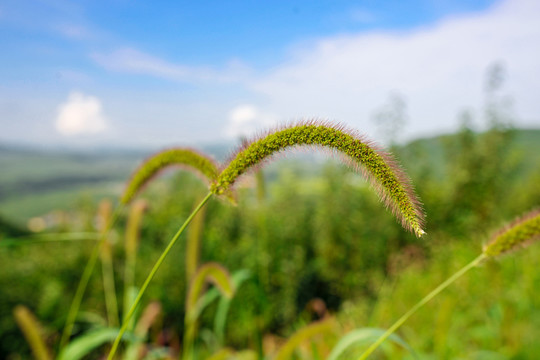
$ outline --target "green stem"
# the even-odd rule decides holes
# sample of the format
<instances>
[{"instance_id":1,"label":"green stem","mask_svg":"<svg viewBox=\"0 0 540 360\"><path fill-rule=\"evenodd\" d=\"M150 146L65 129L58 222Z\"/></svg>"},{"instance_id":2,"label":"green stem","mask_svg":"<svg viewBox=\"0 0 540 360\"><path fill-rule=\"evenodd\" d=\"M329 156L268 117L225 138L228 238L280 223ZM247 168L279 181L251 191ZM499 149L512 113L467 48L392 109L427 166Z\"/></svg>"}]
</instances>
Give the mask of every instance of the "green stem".
<instances>
[{"instance_id":1,"label":"green stem","mask_svg":"<svg viewBox=\"0 0 540 360\"><path fill-rule=\"evenodd\" d=\"M59 347L59 354L62 351L69 341L75 320L81 304L83 296L94 268L100 252L110 229L111 229L118 218L122 208L121 204L116 209L107 227L102 233L99 241L95 246L83 272L67 316Z\"/></svg>"},{"instance_id":2,"label":"green stem","mask_svg":"<svg viewBox=\"0 0 540 360\"><path fill-rule=\"evenodd\" d=\"M128 313L124 318L122 326L113 344L107 359L112 360L117 349L120 341L128 326L129 322L135 311L146 289L164 260L180 236L195 216L211 197L214 193L210 192L199 204L188 217L171 240L156 262L140 289Z\"/></svg>"},{"instance_id":3,"label":"green stem","mask_svg":"<svg viewBox=\"0 0 540 360\"><path fill-rule=\"evenodd\" d=\"M133 297L132 294L132 289L134 288L134 284L136 261L136 252L126 251L126 256L124 272L124 298L123 311L126 311L131 305L131 301ZM132 329L134 323L132 320L128 328ZM125 317L125 314L122 315Z\"/></svg>"},{"instance_id":4,"label":"green stem","mask_svg":"<svg viewBox=\"0 0 540 360\"><path fill-rule=\"evenodd\" d=\"M117 327L119 323L118 310L118 306L114 276L113 262L111 245L107 240L101 250L102 274L106 306L108 321L108 325L111 327Z\"/></svg>"},{"instance_id":5,"label":"green stem","mask_svg":"<svg viewBox=\"0 0 540 360\"><path fill-rule=\"evenodd\" d=\"M371 354L392 334L411 316L419 309L437 295L443 290L485 259L487 256L483 253L476 258L445 281L427 295L415 305L392 325L387 331L360 356L359 360L364 360Z\"/></svg>"}]
</instances>

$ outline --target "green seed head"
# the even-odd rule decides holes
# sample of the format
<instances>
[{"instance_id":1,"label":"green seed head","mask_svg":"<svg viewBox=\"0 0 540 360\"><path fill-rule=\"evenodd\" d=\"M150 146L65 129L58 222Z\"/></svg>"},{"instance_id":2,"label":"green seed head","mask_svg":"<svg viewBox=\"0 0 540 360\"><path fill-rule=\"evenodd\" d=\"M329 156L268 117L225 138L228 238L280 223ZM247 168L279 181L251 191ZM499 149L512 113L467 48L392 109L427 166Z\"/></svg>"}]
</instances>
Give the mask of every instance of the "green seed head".
<instances>
[{"instance_id":1,"label":"green seed head","mask_svg":"<svg viewBox=\"0 0 540 360\"><path fill-rule=\"evenodd\" d=\"M161 171L171 166L180 166L192 171L203 176L209 183L217 178L217 167L214 161L208 157L194 150L186 148L173 148L157 153L146 160L133 174L123 193L120 201L124 204L129 203L146 184L157 174Z\"/></svg>"},{"instance_id":2,"label":"green seed head","mask_svg":"<svg viewBox=\"0 0 540 360\"><path fill-rule=\"evenodd\" d=\"M353 131L347 130L342 126L314 121L307 121L281 128L266 135L244 144L238 151L211 186L211 191L218 195L225 194L241 175L247 171L261 164L276 154L293 147L306 146L320 147L332 150L354 169L362 171L372 184L382 200L392 211L406 229L414 231L418 237L425 233L422 229L424 217L420 203L415 194L409 179L390 155L377 149L374 145Z\"/></svg>"},{"instance_id":3,"label":"green seed head","mask_svg":"<svg viewBox=\"0 0 540 360\"><path fill-rule=\"evenodd\" d=\"M490 257L495 257L509 252L519 247L525 246L539 239L540 239L540 210L536 209L515 220L514 222L500 230L492 236L491 240L484 246L483 253Z\"/></svg>"},{"instance_id":4,"label":"green seed head","mask_svg":"<svg viewBox=\"0 0 540 360\"><path fill-rule=\"evenodd\" d=\"M225 297L232 298L235 290L229 273L226 268L215 262L209 262L200 266L190 283L190 285L186 301L186 312L192 316L194 316L192 312L197 311L196 306L202 292L204 284L208 281L212 282Z\"/></svg>"},{"instance_id":5,"label":"green seed head","mask_svg":"<svg viewBox=\"0 0 540 360\"><path fill-rule=\"evenodd\" d=\"M140 227L144 211L146 210L148 206L146 200L138 199L133 202L130 209L127 221L125 235L125 251L132 256L136 256L136 255L140 233Z\"/></svg>"}]
</instances>

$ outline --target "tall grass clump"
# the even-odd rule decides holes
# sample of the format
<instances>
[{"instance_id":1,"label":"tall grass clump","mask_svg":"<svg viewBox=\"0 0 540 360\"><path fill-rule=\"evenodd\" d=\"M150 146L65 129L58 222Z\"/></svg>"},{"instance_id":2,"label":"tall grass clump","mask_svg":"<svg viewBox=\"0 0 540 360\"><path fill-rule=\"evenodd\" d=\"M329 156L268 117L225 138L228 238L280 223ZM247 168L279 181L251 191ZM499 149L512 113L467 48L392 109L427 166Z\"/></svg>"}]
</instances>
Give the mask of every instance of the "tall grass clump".
<instances>
[{"instance_id":1,"label":"tall grass clump","mask_svg":"<svg viewBox=\"0 0 540 360\"><path fill-rule=\"evenodd\" d=\"M442 291L473 268L489 259L495 259L527 245L540 239L540 210L534 210L514 220L511 224L499 229L484 246L481 254L446 280L427 295L416 304L400 318L383 334L360 356L360 360L366 359L370 355L410 317L418 310Z\"/></svg>"},{"instance_id":2,"label":"tall grass clump","mask_svg":"<svg viewBox=\"0 0 540 360\"><path fill-rule=\"evenodd\" d=\"M110 219L102 229L100 239L94 248L91 254L83 272L67 315L65 324L59 347L59 353L66 346L70 338L75 320L85 291L99 255L101 252L109 232L116 222L122 211L124 206L128 205L138 194L149 181L162 171L173 166L182 167L190 170L200 175L208 182L213 181L217 175L217 165L211 158L196 151L188 148L172 148L153 155L146 159L132 175L120 199L119 205L117 205Z\"/></svg>"},{"instance_id":3,"label":"tall grass clump","mask_svg":"<svg viewBox=\"0 0 540 360\"><path fill-rule=\"evenodd\" d=\"M212 196L227 196L239 178L247 172L263 165L275 155L292 148L301 147L323 148L338 156L345 164L362 173L370 182L384 203L400 221L403 227L419 236L424 235L423 224L424 217L421 205L414 192L411 182L394 159L355 131L347 129L343 126L315 120L311 120L289 125L264 134L250 141L246 141L234 154L210 184L210 191L195 208L170 241L149 273L128 313L124 318L123 324L107 358L112 360L129 322L146 289L167 255L185 229ZM154 161L149 161L141 167L139 173L133 176L122 198L123 203L128 202L145 183L155 174ZM214 171L208 171L207 163L196 162L198 172L213 175ZM155 164L160 164L169 158L165 157L161 162L156 160Z\"/></svg>"}]
</instances>

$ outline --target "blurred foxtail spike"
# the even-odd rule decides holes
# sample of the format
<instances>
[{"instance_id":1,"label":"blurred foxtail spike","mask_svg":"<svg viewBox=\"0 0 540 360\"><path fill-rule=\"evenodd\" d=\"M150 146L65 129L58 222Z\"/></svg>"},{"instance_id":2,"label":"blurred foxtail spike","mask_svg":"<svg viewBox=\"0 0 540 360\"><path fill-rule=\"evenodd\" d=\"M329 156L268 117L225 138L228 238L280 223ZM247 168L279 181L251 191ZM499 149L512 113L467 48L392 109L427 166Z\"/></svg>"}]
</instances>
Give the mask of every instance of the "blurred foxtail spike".
<instances>
[{"instance_id":1,"label":"blurred foxtail spike","mask_svg":"<svg viewBox=\"0 0 540 360\"><path fill-rule=\"evenodd\" d=\"M483 251L484 254L490 257L495 257L509 252L517 248L525 246L539 239L540 239L540 210L536 209L518 218L514 222L503 228L494 234L489 242L484 246Z\"/></svg>"},{"instance_id":2,"label":"blurred foxtail spike","mask_svg":"<svg viewBox=\"0 0 540 360\"><path fill-rule=\"evenodd\" d=\"M196 151L188 148L172 148L158 153L145 160L141 166L134 172L121 197L121 204L128 204L148 182L161 171L171 166L182 166L201 175L209 182L213 181L217 176L217 166L211 158Z\"/></svg>"}]
</instances>

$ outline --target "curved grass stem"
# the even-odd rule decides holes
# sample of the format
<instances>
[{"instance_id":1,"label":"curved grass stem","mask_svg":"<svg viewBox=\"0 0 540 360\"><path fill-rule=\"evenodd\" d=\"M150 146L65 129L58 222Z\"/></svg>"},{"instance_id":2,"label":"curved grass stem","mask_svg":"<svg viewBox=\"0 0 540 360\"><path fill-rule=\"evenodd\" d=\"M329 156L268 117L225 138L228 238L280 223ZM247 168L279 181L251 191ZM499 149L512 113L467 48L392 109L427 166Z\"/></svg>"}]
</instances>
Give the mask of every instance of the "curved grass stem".
<instances>
[{"instance_id":1,"label":"curved grass stem","mask_svg":"<svg viewBox=\"0 0 540 360\"><path fill-rule=\"evenodd\" d=\"M157 271L172 248L180 236L195 216L208 201L214 193L210 192L206 196L193 211L185 221L171 240L156 262L143 284L123 321L122 326L113 344L110 352L107 358L109 360L113 359L123 335L129 326L130 320L141 300L149 284L155 275Z\"/></svg>"},{"instance_id":2,"label":"curved grass stem","mask_svg":"<svg viewBox=\"0 0 540 360\"><path fill-rule=\"evenodd\" d=\"M122 209L122 205L119 205L115 210L110 221L100 236L99 242L95 245L91 255L85 267L77 288L67 316L58 351L59 354L68 343L79 308L85 291L94 268L104 243L110 230L114 225L117 220Z\"/></svg>"},{"instance_id":3,"label":"curved grass stem","mask_svg":"<svg viewBox=\"0 0 540 360\"><path fill-rule=\"evenodd\" d=\"M370 355L391 335L411 316L424 305L437 295L443 290L465 274L471 269L475 267L484 260L487 256L483 253L480 255L449 278L432 291L422 299L400 318L382 335L360 356L359 360L365 360Z\"/></svg>"}]
</instances>

